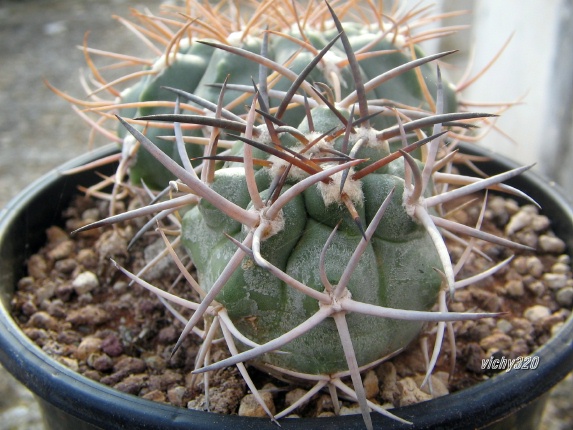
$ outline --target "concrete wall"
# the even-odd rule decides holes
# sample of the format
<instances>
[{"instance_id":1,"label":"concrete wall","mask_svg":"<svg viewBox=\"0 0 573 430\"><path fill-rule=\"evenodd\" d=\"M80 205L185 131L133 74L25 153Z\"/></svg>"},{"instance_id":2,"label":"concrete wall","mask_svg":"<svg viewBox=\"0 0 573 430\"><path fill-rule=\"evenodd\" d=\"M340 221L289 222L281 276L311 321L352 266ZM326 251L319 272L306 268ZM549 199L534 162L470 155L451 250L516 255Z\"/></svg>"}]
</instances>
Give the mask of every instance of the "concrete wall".
<instances>
[{"instance_id":1,"label":"concrete wall","mask_svg":"<svg viewBox=\"0 0 573 430\"><path fill-rule=\"evenodd\" d=\"M516 101L522 102L505 112L495 124L502 133L492 132L482 141L483 145L522 163L537 163L536 169L567 188L573 187L573 143L573 2L569 0L552 0L534 1L512 0L436 0L435 12L467 10L468 14L443 21L441 25L469 25L468 29L460 31L457 35L426 44L426 51L431 52L458 48L460 52L448 59L455 67L447 72L456 80L464 73L460 68L470 61L472 65L469 76L474 76L495 56L510 37L510 43L489 71L464 92L464 99L477 102ZM417 0L407 0L408 6L420 5ZM424 1L423 5L432 4Z\"/></svg>"}]
</instances>

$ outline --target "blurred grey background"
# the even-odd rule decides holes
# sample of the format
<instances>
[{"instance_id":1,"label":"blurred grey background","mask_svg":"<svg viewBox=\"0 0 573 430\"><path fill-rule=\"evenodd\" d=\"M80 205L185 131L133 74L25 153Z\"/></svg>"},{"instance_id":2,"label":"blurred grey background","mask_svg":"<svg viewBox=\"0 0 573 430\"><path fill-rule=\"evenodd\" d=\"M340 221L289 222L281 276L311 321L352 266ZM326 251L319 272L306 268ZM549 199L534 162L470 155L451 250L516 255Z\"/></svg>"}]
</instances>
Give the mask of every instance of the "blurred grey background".
<instances>
[{"instance_id":1,"label":"blurred grey background","mask_svg":"<svg viewBox=\"0 0 573 430\"><path fill-rule=\"evenodd\" d=\"M47 171L87 150L88 127L72 112L67 102L54 95L43 83L43 79L77 97L84 95L78 77L85 65L82 52L76 46L81 45L86 31L90 31L89 46L135 55L145 52L144 46L110 15L129 16L129 8L157 10L159 0L128 1L124 0L0 0L0 209L21 189ZM502 133L491 132L484 144L523 163L538 161L537 169L568 189L573 186L573 178L571 142L573 131L573 3L569 0L548 0L541 2L525 2L518 0L437 0L437 11L467 9L473 13L449 19L445 25L471 24L471 29L461 31L457 36L425 44L428 52L456 48L461 50L452 60L454 67L446 72L459 79L465 72L454 64L464 64L470 57L472 66L468 76L473 76L491 60L513 33L513 38L500 60L468 90L464 98L480 102L515 101L523 98L523 103L507 112L497 123ZM0 429L42 430L41 417L31 394L0 368ZM543 425L544 429L573 429L573 419L570 412L573 383L571 376L553 391ZM406 0L407 5L417 4L418 0Z\"/></svg>"}]
</instances>

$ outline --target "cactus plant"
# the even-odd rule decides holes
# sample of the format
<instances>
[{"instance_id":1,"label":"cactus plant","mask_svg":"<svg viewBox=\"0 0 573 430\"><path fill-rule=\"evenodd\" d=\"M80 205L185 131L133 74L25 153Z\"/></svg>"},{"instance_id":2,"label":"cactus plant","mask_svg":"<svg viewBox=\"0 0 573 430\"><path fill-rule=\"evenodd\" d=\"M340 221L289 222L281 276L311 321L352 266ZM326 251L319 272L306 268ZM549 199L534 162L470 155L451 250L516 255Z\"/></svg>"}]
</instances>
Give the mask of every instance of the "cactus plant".
<instances>
[{"instance_id":1,"label":"cactus plant","mask_svg":"<svg viewBox=\"0 0 573 430\"><path fill-rule=\"evenodd\" d=\"M430 64L450 53L424 56L415 43L425 37L408 35L417 10L388 21L375 5L312 3L308 7L288 2L266 1L252 11L252 20L233 32L229 27L235 21L207 3L188 2L185 22L150 16L141 19L165 38L167 24L176 25L165 52L146 69L140 81L119 93L120 102L94 106L102 112L116 111L124 150L114 187L131 186L122 181L128 165L132 182L170 191L168 199L85 226L92 228L139 216L154 215L146 229L176 212L181 235L168 248L182 243L195 265L198 281L192 278L173 251L173 258L201 300L193 303L160 290L118 266L127 276L165 299L194 310L175 346L204 320L203 345L198 355L197 374L236 364L261 405L266 408L244 365L245 361L284 377L304 379L315 384L306 397L273 418L281 418L321 389L329 389L337 406L337 391L358 401L367 428L372 428L370 409L404 421L366 399L360 372L401 351L416 338L426 323L437 322L437 336L427 374L435 365L446 326L457 320L476 319L496 314L448 312L447 302L461 286L490 275L507 261L473 278L458 281L442 235L462 234L510 247L525 247L474 228L459 225L443 217L443 204L488 188L528 197L502 182L525 171L528 166L488 178L479 179L437 172L456 158L455 141L465 136L475 121L489 118L491 114L460 111L454 87L442 79L440 69ZM230 357L212 365L205 358L219 329L228 346ZM194 8L207 22L188 18ZM351 16L375 15L372 23ZM353 389L341 381L350 376ZM141 35L151 31L139 27Z\"/></svg>"}]
</instances>

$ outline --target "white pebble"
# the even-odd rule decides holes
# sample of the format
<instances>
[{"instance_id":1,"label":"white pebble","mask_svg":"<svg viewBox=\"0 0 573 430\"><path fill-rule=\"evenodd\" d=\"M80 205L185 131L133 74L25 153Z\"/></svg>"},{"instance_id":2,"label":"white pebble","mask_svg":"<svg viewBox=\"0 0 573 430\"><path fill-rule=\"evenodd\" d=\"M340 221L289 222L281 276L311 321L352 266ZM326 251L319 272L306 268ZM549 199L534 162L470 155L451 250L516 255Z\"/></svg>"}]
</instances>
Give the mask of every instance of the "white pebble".
<instances>
[{"instance_id":1,"label":"white pebble","mask_svg":"<svg viewBox=\"0 0 573 430\"><path fill-rule=\"evenodd\" d=\"M74 280L72 285L78 295L82 295L87 293L91 291L99 286L99 281L97 277L92 271L86 271L79 274Z\"/></svg>"},{"instance_id":2,"label":"white pebble","mask_svg":"<svg viewBox=\"0 0 573 430\"><path fill-rule=\"evenodd\" d=\"M532 214L526 211L522 210L512 216L506 227L506 235L510 236L516 232L521 230L530 224L532 220L533 216Z\"/></svg>"},{"instance_id":3,"label":"white pebble","mask_svg":"<svg viewBox=\"0 0 573 430\"><path fill-rule=\"evenodd\" d=\"M529 274L537 278L541 276L543 273L544 268L543 264L539 258L534 256L527 258L527 266Z\"/></svg>"},{"instance_id":4,"label":"white pebble","mask_svg":"<svg viewBox=\"0 0 573 430\"><path fill-rule=\"evenodd\" d=\"M544 235L540 235L538 243L540 250L548 253L559 254L563 253L566 247L564 242L560 239L556 237L552 236Z\"/></svg>"},{"instance_id":5,"label":"white pebble","mask_svg":"<svg viewBox=\"0 0 573 430\"><path fill-rule=\"evenodd\" d=\"M546 291L546 287L544 283L540 281L537 280L527 284L527 288L534 294L538 297L541 297Z\"/></svg>"},{"instance_id":6,"label":"white pebble","mask_svg":"<svg viewBox=\"0 0 573 430\"><path fill-rule=\"evenodd\" d=\"M571 264L571 259L569 255L567 254L561 254L557 259L557 263L564 264L568 266Z\"/></svg>"},{"instance_id":7,"label":"white pebble","mask_svg":"<svg viewBox=\"0 0 573 430\"><path fill-rule=\"evenodd\" d=\"M566 264L558 262L553 265L551 269L551 272L555 273L566 274L569 272L570 268L568 264Z\"/></svg>"},{"instance_id":8,"label":"white pebble","mask_svg":"<svg viewBox=\"0 0 573 430\"><path fill-rule=\"evenodd\" d=\"M536 232L540 232L545 230L549 228L550 227L550 223L549 218L543 215L537 215L533 217L533 218L531 226L534 231Z\"/></svg>"},{"instance_id":9,"label":"white pebble","mask_svg":"<svg viewBox=\"0 0 573 430\"><path fill-rule=\"evenodd\" d=\"M551 313L550 309L545 306L539 305L535 305L526 309L524 313L524 317L531 322L535 322L550 315Z\"/></svg>"},{"instance_id":10,"label":"white pebble","mask_svg":"<svg viewBox=\"0 0 573 430\"><path fill-rule=\"evenodd\" d=\"M543 275L543 281L548 288L552 289L557 290L565 287L567 283L567 276L562 273L547 273Z\"/></svg>"}]
</instances>

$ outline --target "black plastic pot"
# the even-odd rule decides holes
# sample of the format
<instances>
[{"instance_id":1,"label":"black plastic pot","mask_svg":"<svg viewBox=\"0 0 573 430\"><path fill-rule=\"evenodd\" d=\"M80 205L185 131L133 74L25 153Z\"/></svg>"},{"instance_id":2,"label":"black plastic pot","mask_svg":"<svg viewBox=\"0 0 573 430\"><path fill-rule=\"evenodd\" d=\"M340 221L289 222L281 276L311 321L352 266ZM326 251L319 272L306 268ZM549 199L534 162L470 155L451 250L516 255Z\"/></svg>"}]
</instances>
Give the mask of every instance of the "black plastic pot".
<instances>
[{"instance_id":1,"label":"black plastic pot","mask_svg":"<svg viewBox=\"0 0 573 430\"><path fill-rule=\"evenodd\" d=\"M92 172L72 176L60 176L58 171L53 171L34 183L8 204L0 214L0 295L2 303L0 310L0 363L36 395L43 410L47 428L55 430L108 429L275 429L279 428L265 418L247 418L214 414L183 409L152 402L119 392L77 374L53 360L24 335L10 316L10 302L17 280L23 275L25 259L40 248L45 240L44 230L51 225L61 223L60 214L76 191L76 184L89 185L100 179ZM547 391L573 370L573 318L569 319L557 335L534 354L540 358L537 370L523 370L504 373L473 387L435 400L393 410L398 415L413 422L414 426L403 425L373 413L373 421L376 428L438 429L495 428L535 429L545 403ZM573 248L573 212L569 203L554 185L531 173L527 173L511 181L514 185L527 193L541 204L544 213L551 218L554 232L566 242L570 253ZM305 419L282 419L282 429L364 429L361 415L327 418ZM115 148L108 147L67 163L62 169L74 167L114 152ZM489 174L516 167L514 162L496 157L496 161L480 164ZM484 155L491 154L473 149L465 151Z\"/></svg>"}]
</instances>

